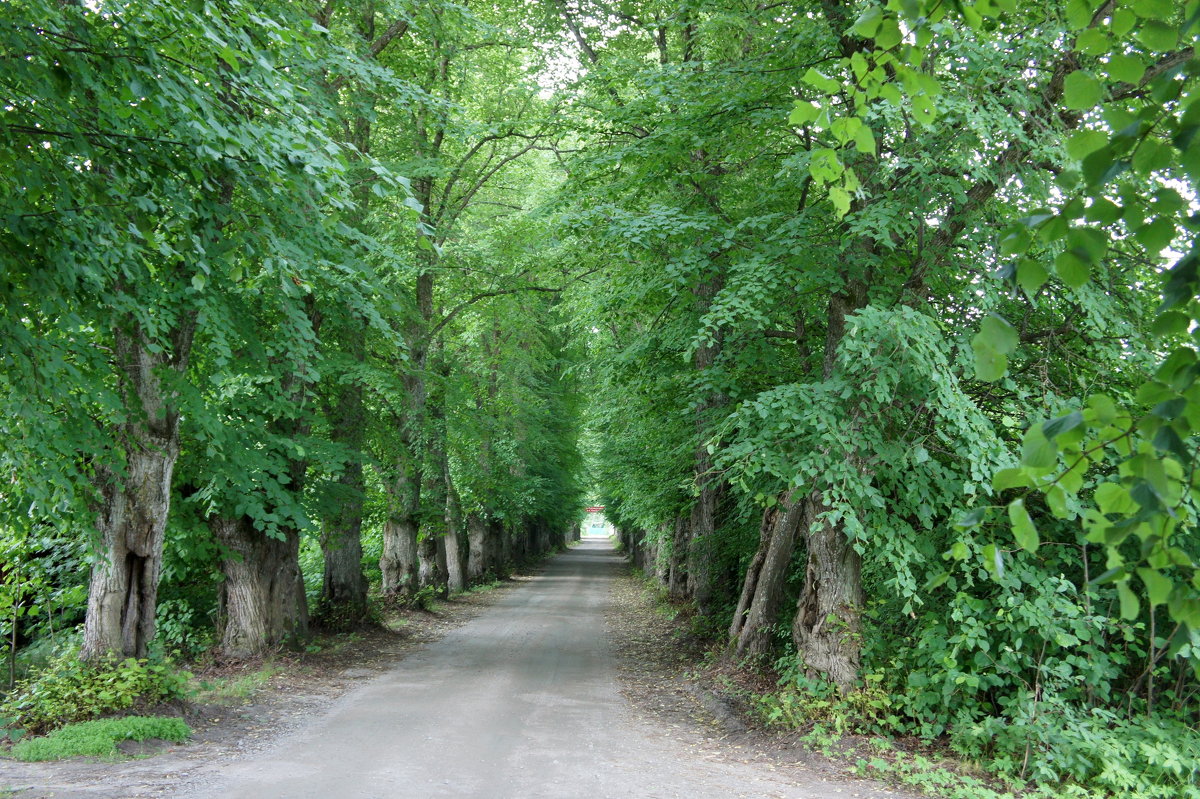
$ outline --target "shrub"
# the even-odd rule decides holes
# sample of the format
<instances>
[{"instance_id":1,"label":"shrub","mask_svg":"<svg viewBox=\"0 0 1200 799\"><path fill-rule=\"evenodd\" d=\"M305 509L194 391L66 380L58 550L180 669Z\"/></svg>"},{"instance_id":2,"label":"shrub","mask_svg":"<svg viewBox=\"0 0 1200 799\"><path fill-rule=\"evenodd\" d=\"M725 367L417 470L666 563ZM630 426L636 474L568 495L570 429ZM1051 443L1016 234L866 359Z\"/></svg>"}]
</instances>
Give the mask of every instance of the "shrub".
<instances>
[{"instance_id":1,"label":"shrub","mask_svg":"<svg viewBox=\"0 0 1200 799\"><path fill-rule=\"evenodd\" d=\"M191 729L180 719L174 718L130 716L70 724L43 737L23 740L14 746L12 753L18 760L29 761L55 760L75 756L111 756L117 753L117 742L125 740L143 741L149 739L160 739L181 743L191 735Z\"/></svg>"},{"instance_id":2,"label":"shrub","mask_svg":"<svg viewBox=\"0 0 1200 799\"><path fill-rule=\"evenodd\" d=\"M186 687L191 674L176 671L170 660L152 661L132 658L91 663L81 662L77 649L71 649L63 655L50 661L45 669L35 676L20 682L0 708L0 715L9 719L10 726L23 727L35 733L69 723L125 710L138 705L145 706L186 696Z\"/></svg>"}]
</instances>

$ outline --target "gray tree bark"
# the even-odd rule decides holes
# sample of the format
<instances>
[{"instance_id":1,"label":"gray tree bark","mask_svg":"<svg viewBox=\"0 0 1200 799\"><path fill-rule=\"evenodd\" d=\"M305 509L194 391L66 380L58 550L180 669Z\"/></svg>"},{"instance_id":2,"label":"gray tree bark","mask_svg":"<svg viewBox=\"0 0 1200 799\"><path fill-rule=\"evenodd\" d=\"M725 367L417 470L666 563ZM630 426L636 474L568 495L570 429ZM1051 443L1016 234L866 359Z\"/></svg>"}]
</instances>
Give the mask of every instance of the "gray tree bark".
<instances>
[{"instance_id":1,"label":"gray tree bark","mask_svg":"<svg viewBox=\"0 0 1200 799\"><path fill-rule=\"evenodd\" d=\"M195 330L195 315L187 315L170 334L171 348L155 352L140 329L118 330L115 337L115 364L130 418L115 434L125 443L126 463L123 475L102 471L97 479L102 501L97 523L103 550L92 570L81 657L91 661L113 654L143 658L154 635L157 592L161 571L164 536L170 505L173 470L179 454L179 411L161 384L159 370L181 374L186 368Z\"/></svg>"},{"instance_id":2,"label":"gray tree bark","mask_svg":"<svg viewBox=\"0 0 1200 799\"><path fill-rule=\"evenodd\" d=\"M306 635L308 619L305 588L298 562L299 532L294 530L285 531L283 539L269 537L255 528L253 521L246 516L234 519L215 517L209 520L215 538L231 553L221 561L221 570L225 578L219 589L219 634L221 651L230 658L247 658L261 655L282 643Z\"/></svg>"}]
</instances>

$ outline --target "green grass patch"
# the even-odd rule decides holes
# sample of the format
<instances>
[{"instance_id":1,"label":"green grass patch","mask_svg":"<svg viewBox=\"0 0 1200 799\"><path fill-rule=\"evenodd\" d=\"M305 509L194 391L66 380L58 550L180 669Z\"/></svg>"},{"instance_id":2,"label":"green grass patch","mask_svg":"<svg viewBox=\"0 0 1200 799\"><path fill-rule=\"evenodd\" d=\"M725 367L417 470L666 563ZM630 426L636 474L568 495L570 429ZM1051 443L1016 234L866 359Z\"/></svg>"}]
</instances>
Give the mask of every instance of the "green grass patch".
<instances>
[{"instance_id":1,"label":"green grass patch","mask_svg":"<svg viewBox=\"0 0 1200 799\"><path fill-rule=\"evenodd\" d=\"M22 740L13 747L12 754L16 759L24 761L47 761L79 756L110 757L118 754L117 743L126 740L142 741L150 739L159 739L180 743L190 737L192 731L181 719L175 718L131 716L82 722L67 725L43 737Z\"/></svg>"}]
</instances>

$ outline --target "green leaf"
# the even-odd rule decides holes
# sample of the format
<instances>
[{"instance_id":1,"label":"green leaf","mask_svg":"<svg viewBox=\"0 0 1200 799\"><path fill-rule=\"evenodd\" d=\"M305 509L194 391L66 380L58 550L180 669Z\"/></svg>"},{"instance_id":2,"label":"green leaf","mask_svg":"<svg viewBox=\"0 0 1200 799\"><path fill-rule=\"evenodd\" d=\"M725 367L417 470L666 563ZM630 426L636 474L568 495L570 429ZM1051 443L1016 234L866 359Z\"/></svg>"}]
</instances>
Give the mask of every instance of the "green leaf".
<instances>
[{"instance_id":1,"label":"green leaf","mask_svg":"<svg viewBox=\"0 0 1200 799\"><path fill-rule=\"evenodd\" d=\"M1140 603L1137 597L1129 586L1129 580L1117 583L1118 592L1120 603L1120 614L1123 619L1128 620L1133 620L1139 615L1140 607Z\"/></svg>"},{"instance_id":2,"label":"green leaf","mask_svg":"<svg viewBox=\"0 0 1200 799\"><path fill-rule=\"evenodd\" d=\"M797 100L789 115L788 124L795 127L801 127L811 123L816 120L821 111L820 107L813 104L807 101Z\"/></svg>"},{"instance_id":3,"label":"green leaf","mask_svg":"<svg viewBox=\"0 0 1200 799\"><path fill-rule=\"evenodd\" d=\"M1103 99L1104 93L1103 87L1094 77L1082 70L1076 70L1066 76L1063 86L1063 101L1067 108L1078 110L1088 110L1096 106Z\"/></svg>"},{"instance_id":4,"label":"green leaf","mask_svg":"<svg viewBox=\"0 0 1200 799\"><path fill-rule=\"evenodd\" d=\"M1017 268L1017 281L1023 292L1031 299L1035 297L1050 275L1041 262L1033 259L1022 259Z\"/></svg>"},{"instance_id":5,"label":"green leaf","mask_svg":"<svg viewBox=\"0 0 1200 799\"><path fill-rule=\"evenodd\" d=\"M969 529L978 526L985 517L987 509L983 507L973 509L960 518L955 526L960 529Z\"/></svg>"},{"instance_id":6,"label":"green leaf","mask_svg":"<svg viewBox=\"0 0 1200 799\"><path fill-rule=\"evenodd\" d=\"M896 19L890 17L883 19L875 36L875 45L878 50L889 50L899 44L902 40L902 34Z\"/></svg>"},{"instance_id":7,"label":"green leaf","mask_svg":"<svg viewBox=\"0 0 1200 799\"><path fill-rule=\"evenodd\" d=\"M1054 263L1056 275L1070 288L1077 289L1087 284L1091 276L1090 265L1082 259L1073 251L1065 251L1056 256Z\"/></svg>"},{"instance_id":8,"label":"green leaf","mask_svg":"<svg viewBox=\"0 0 1200 799\"><path fill-rule=\"evenodd\" d=\"M1094 493L1094 500L1102 513L1126 514L1132 512L1136 506L1127 489L1118 483L1110 482L1100 483Z\"/></svg>"},{"instance_id":9,"label":"green leaf","mask_svg":"<svg viewBox=\"0 0 1200 799\"><path fill-rule=\"evenodd\" d=\"M822 74L814 68L810 68L803 77L803 81L815 87L824 93L830 95L838 93L841 88L841 84L837 81Z\"/></svg>"},{"instance_id":10,"label":"green leaf","mask_svg":"<svg viewBox=\"0 0 1200 799\"><path fill-rule=\"evenodd\" d=\"M854 138L856 150L868 155L874 156L876 152L876 143L875 138L871 130L864 125L856 131Z\"/></svg>"},{"instance_id":11,"label":"green leaf","mask_svg":"<svg viewBox=\"0 0 1200 799\"><path fill-rule=\"evenodd\" d=\"M1102 131L1091 129L1085 129L1073 133L1067 141L1066 147L1068 155L1072 158L1082 160L1089 155L1106 146L1109 142L1109 136Z\"/></svg>"},{"instance_id":12,"label":"green leaf","mask_svg":"<svg viewBox=\"0 0 1200 799\"><path fill-rule=\"evenodd\" d=\"M1032 552L1036 551L1040 543L1040 539L1033 521L1025 507L1023 499L1017 499L1008 504L1008 512L1015 539L1020 546L1027 551Z\"/></svg>"},{"instance_id":13,"label":"green leaf","mask_svg":"<svg viewBox=\"0 0 1200 799\"><path fill-rule=\"evenodd\" d=\"M1145 72L1145 66L1140 58L1134 55L1118 54L1111 55L1105 67L1106 73L1110 80L1133 84L1139 84Z\"/></svg>"},{"instance_id":14,"label":"green leaf","mask_svg":"<svg viewBox=\"0 0 1200 799\"><path fill-rule=\"evenodd\" d=\"M1065 9L1065 14L1068 26L1070 30L1081 30L1090 24L1093 12L1087 0L1068 0Z\"/></svg>"},{"instance_id":15,"label":"green leaf","mask_svg":"<svg viewBox=\"0 0 1200 799\"><path fill-rule=\"evenodd\" d=\"M1015 328L999 315L990 314L982 320L979 335L993 348L998 352L1009 353L1015 350L1019 343L1019 336Z\"/></svg>"},{"instance_id":16,"label":"green leaf","mask_svg":"<svg viewBox=\"0 0 1200 799\"><path fill-rule=\"evenodd\" d=\"M1173 586L1171 580L1152 568L1141 567L1136 570L1147 590L1147 597L1151 610L1155 607L1166 603L1171 593Z\"/></svg>"},{"instance_id":17,"label":"green leaf","mask_svg":"<svg viewBox=\"0 0 1200 799\"><path fill-rule=\"evenodd\" d=\"M1040 426L1032 426L1026 432L1022 447L1022 456L1021 460L1024 465L1036 470L1047 470L1053 468L1057 463L1057 449L1054 444L1045 437Z\"/></svg>"},{"instance_id":18,"label":"green leaf","mask_svg":"<svg viewBox=\"0 0 1200 799\"><path fill-rule=\"evenodd\" d=\"M1176 9L1175 0L1133 0L1130 6L1136 15L1145 19L1170 20Z\"/></svg>"},{"instance_id":19,"label":"green leaf","mask_svg":"<svg viewBox=\"0 0 1200 799\"><path fill-rule=\"evenodd\" d=\"M1166 53L1176 48L1178 41L1178 32L1176 28L1166 23L1156 20L1149 20L1142 25L1135 36L1151 51Z\"/></svg>"},{"instance_id":20,"label":"green leaf","mask_svg":"<svg viewBox=\"0 0 1200 799\"><path fill-rule=\"evenodd\" d=\"M829 189L829 198L834 207L836 212L839 217L845 216L849 212L851 205L851 199L850 195L845 189L836 186Z\"/></svg>"},{"instance_id":21,"label":"green leaf","mask_svg":"<svg viewBox=\"0 0 1200 799\"><path fill-rule=\"evenodd\" d=\"M1023 487L1029 487L1032 483L1030 475L1021 467L1014 467L998 470L993 477L992 482L992 489L998 492L1012 488Z\"/></svg>"},{"instance_id":22,"label":"green leaf","mask_svg":"<svg viewBox=\"0 0 1200 799\"><path fill-rule=\"evenodd\" d=\"M1001 550L993 544L989 544L983 547L982 554L985 568L997 579L1002 578L1004 573L1004 563Z\"/></svg>"},{"instance_id":23,"label":"green leaf","mask_svg":"<svg viewBox=\"0 0 1200 799\"><path fill-rule=\"evenodd\" d=\"M867 8L858 18L851 29L854 34L862 38L867 39L874 38L882 20L882 10L880 6L872 5Z\"/></svg>"},{"instance_id":24,"label":"green leaf","mask_svg":"<svg viewBox=\"0 0 1200 799\"><path fill-rule=\"evenodd\" d=\"M1052 440L1061 435L1077 428L1082 425L1083 421L1082 414L1078 411L1073 411L1070 413L1046 422L1042 426L1042 430L1043 434L1047 439Z\"/></svg>"}]
</instances>

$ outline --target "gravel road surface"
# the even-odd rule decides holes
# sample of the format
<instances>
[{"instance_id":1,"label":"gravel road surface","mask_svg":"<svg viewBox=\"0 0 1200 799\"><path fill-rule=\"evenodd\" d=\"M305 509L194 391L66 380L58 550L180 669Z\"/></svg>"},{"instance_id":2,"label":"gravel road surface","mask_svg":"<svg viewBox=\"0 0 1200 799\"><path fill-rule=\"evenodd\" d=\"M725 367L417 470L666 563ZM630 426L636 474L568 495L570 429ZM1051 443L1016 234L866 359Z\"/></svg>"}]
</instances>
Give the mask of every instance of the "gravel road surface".
<instances>
[{"instance_id":1,"label":"gravel road surface","mask_svg":"<svg viewBox=\"0 0 1200 799\"><path fill-rule=\"evenodd\" d=\"M263 754L227 765L218 776L204 775L204 784L181 785L177 796L217 799L401 799L409 797L473 797L495 799L548 797L729 799L733 797L779 797L812 799L897 797L900 793L863 782L832 783L814 774L811 780L778 773L762 765L706 756L634 717L619 693L613 656L605 637L603 616L611 582L622 562L606 541L587 541L554 559L542 574L470 622L339 699L326 714Z\"/></svg>"}]
</instances>

